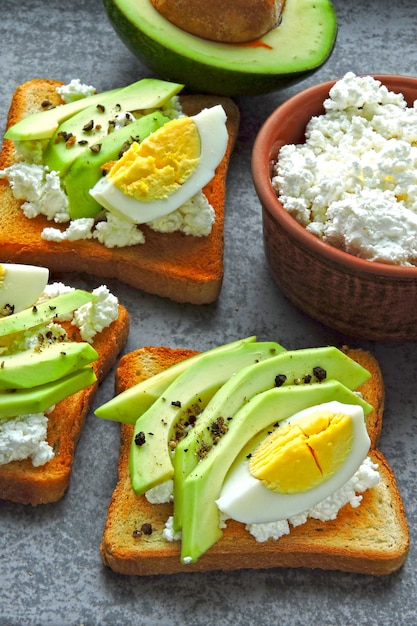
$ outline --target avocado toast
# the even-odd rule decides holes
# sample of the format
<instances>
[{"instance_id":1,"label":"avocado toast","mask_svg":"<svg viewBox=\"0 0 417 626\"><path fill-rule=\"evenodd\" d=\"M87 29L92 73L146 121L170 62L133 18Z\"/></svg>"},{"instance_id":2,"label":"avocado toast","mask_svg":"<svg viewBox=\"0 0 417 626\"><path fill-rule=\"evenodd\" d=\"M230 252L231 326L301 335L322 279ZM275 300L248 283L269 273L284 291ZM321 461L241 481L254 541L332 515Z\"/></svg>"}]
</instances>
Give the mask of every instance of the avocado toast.
<instances>
[{"instance_id":1,"label":"avocado toast","mask_svg":"<svg viewBox=\"0 0 417 626\"><path fill-rule=\"evenodd\" d=\"M310 518L277 540L257 541L245 528L244 524L229 519L212 545L208 549L203 521L208 502L197 509L196 541L206 543L205 551L191 561L182 558L180 540L166 540L167 522L173 515L173 502L153 503L144 495L135 494L131 476L135 433L139 435L133 423L122 423L119 465L119 479L110 503L101 545L101 553L104 564L119 573L131 575L145 575L214 570L229 570L245 568L306 567L355 572L376 575L386 575L401 567L407 557L409 546L408 528L403 505L392 471L378 448L384 405L384 387L378 364L367 351L344 349L346 355L373 375L356 389L365 403L373 406L366 416L366 426L370 441L369 458L378 468L380 478L378 484L364 492L359 506L344 505L335 519L325 521ZM195 351L146 346L121 358L116 375L116 393L123 395L146 387L146 381L175 364L197 356ZM105 405L97 410L98 417L120 419L118 396L106 406L113 410L113 418ZM140 450L145 441L152 441L155 433L146 431L136 440ZM192 516L190 510L184 509L184 516ZM188 445L186 437L182 448L187 451ZM205 480L201 469L198 479ZM207 459L203 459L200 464L202 469Z\"/></svg>"},{"instance_id":2,"label":"avocado toast","mask_svg":"<svg viewBox=\"0 0 417 626\"><path fill-rule=\"evenodd\" d=\"M129 328L129 316L126 310L103 285L92 293L67 287L61 283L52 283L39 293L30 306L25 303L21 310L16 309L12 293L7 294L8 306L3 308L0 320L0 343L2 364L0 402L0 498L18 503L35 505L57 501L63 496L69 485L76 446L99 385L108 374L127 339ZM32 275L43 268L3 264L0 266L3 279L16 268ZM14 288L19 290L18 284L14 283Z\"/></svg>"},{"instance_id":3,"label":"avocado toast","mask_svg":"<svg viewBox=\"0 0 417 626\"><path fill-rule=\"evenodd\" d=\"M42 238L42 231L53 224L42 214L29 219L21 212L22 201L14 197L7 178L0 179L0 242L4 257L14 262L44 265L52 271L83 272L88 265L98 277L114 278L142 290L178 301L200 304L216 301L220 291L223 275L223 235L226 175L229 159L237 135L239 123L239 111L231 99L212 96L180 95L180 102L183 112L192 115L219 104L223 107L227 117L226 125L229 138L226 152L212 179L204 188L204 194L216 214L210 235L199 237L186 235L182 232L157 232L143 224L145 243L121 247L108 248L95 239L78 239L74 241L50 241ZM61 82L48 79L34 79L18 87L12 99L7 126L11 127L30 114L43 111L42 116L51 110L58 110L63 101L56 89L63 86ZM4 170L16 161L14 141L5 139L0 160L0 169Z\"/></svg>"}]
</instances>

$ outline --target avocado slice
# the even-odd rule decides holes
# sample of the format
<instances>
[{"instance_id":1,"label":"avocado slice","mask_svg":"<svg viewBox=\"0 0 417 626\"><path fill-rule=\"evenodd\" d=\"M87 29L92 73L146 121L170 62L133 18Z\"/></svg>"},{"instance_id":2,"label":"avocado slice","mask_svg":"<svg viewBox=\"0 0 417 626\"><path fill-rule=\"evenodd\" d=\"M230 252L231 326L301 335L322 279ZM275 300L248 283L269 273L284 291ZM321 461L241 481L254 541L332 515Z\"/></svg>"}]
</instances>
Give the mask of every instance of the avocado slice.
<instances>
[{"instance_id":1,"label":"avocado slice","mask_svg":"<svg viewBox=\"0 0 417 626\"><path fill-rule=\"evenodd\" d=\"M185 435L186 441L199 420L199 416L209 400L225 382L243 367L270 359L283 349L276 342L257 342L255 343L243 343L238 347L218 353L205 354L177 378L142 416L136 421L130 453L129 464L132 486L136 494L140 494L157 485L173 477L174 471L170 443Z\"/></svg>"},{"instance_id":2,"label":"avocado slice","mask_svg":"<svg viewBox=\"0 0 417 626\"><path fill-rule=\"evenodd\" d=\"M371 374L358 363L333 346L319 348L310 348L284 352L272 358L241 369L237 374L225 383L208 404L193 430L189 432L187 438L177 445L173 461L174 467L174 529L178 531L182 527L184 481L194 469L204 455L216 445L215 439L218 435L219 420L226 420L229 428L233 423L235 413L254 396L276 386L283 387L290 385L308 386L317 382L321 383L326 380L337 380L353 391L370 378Z\"/></svg>"},{"instance_id":3,"label":"avocado slice","mask_svg":"<svg viewBox=\"0 0 417 626\"><path fill-rule=\"evenodd\" d=\"M239 347L244 343L252 343L256 341L256 336L249 336L249 337L216 347L212 349L199 353L187 359L183 360L151 377L146 379L127 389L96 409L95 414L100 418L113 420L118 422L134 424L139 417L149 409L152 405L180 375L207 355L218 354ZM285 349L281 347L282 351Z\"/></svg>"},{"instance_id":4,"label":"avocado slice","mask_svg":"<svg viewBox=\"0 0 417 626\"><path fill-rule=\"evenodd\" d=\"M0 418L10 418L22 415L44 412L58 402L75 393L95 383L97 379L92 366L86 366L56 381L50 382L43 385L25 389L21 389L10 392L4 391L0 392Z\"/></svg>"},{"instance_id":5,"label":"avocado slice","mask_svg":"<svg viewBox=\"0 0 417 626\"><path fill-rule=\"evenodd\" d=\"M66 120L83 109L95 103L99 103L103 99L103 94L95 94L95 95L84 98L52 108L47 110L34 113L24 118L9 128L4 135L5 138L15 141L24 141L48 139L52 136L56 129ZM117 93L118 89L107 92L105 94Z\"/></svg>"},{"instance_id":6,"label":"avocado slice","mask_svg":"<svg viewBox=\"0 0 417 626\"><path fill-rule=\"evenodd\" d=\"M337 22L334 8L330 0L286 0L281 23L258 41L247 44L222 44L196 37L176 27L156 11L149 0L103 0L110 21L118 35L131 51L146 65L163 78L185 83L188 88L201 93L211 93L230 96L260 94L286 87L303 79L318 69L327 59L333 50L337 31Z\"/></svg>"},{"instance_id":7,"label":"avocado slice","mask_svg":"<svg viewBox=\"0 0 417 626\"><path fill-rule=\"evenodd\" d=\"M330 380L325 382L298 386L290 385L269 390L259 394L249 401L238 411L234 414L227 433L185 479L182 489L182 528L181 559L183 563L194 562L222 536L219 511L216 502L219 497L225 477L233 462L245 445L258 433L264 429L291 416L301 410L331 400L337 400L345 404L361 405L365 414L369 414L373 407L337 380ZM177 496L174 494L174 507L177 508Z\"/></svg>"},{"instance_id":8,"label":"avocado slice","mask_svg":"<svg viewBox=\"0 0 417 626\"><path fill-rule=\"evenodd\" d=\"M112 129L115 116L121 111L125 112L142 111L148 109L161 107L181 90L184 85L152 79L143 79L106 96L104 93L102 100L82 110L65 121L56 129L49 141L44 154L44 165L57 172L63 177L77 157L86 150L100 150L102 140Z\"/></svg>"},{"instance_id":9,"label":"avocado slice","mask_svg":"<svg viewBox=\"0 0 417 626\"><path fill-rule=\"evenodd\" d=\"M160 107L168 100L182 89L183 85L169 84L158 79L146 78L126 87L115 89L100 93L27 116L8 129L5 134L5 138L15 141L50 139L62 124L88 107L97 105L106 106L110 103L128 96L128 106L135 110Z\"/></svg>"},{"instance_id":10,"label":"avocado slice","mask_svg":"<svg viewBox=\"0 0 417 626\"><path fill-rule=\"evenodd\" d=\"M88 193L100 179L103 174L101 166L110 161L117 160L120 156L122 149L126 143L130 144L134 141L141 141L169 121L168 117L164 116L160 111L156 110L155 112L148 114L102 138L100 142L100 150L96 152L89 150L83 150L70 167L63 181L68 199L70 219L94 217L102 210L102 206Z\"/></svg>"},{"instance_id":11,"label":"avocado slice","mask_svg":"<svg viewBox=\"0 0 417 626\"><path fill-rule=\"evenodd\" d=\"M56 380L81 368L97 359L98 355L95 349L86 342L74 342L67 341L45 345L40 348L31 348L15 354L0 357L0 390L36 387Z\"/></svg>"},{"instance_id":12,"label":"avocado slice","mask_svg":"<svg viewBox=\"0 0 417 626\"><path fill-rule=\"evenodd\" d=\"M25 331L36 326L53 321L60 316L75 310L86 303L92 302L96 299L95 295L83 290L77 289L50 299L30 308L25 309L19 312L0 319L0 345L2 345L6 336L19 332Z\"/></svg>"}]
</instances>

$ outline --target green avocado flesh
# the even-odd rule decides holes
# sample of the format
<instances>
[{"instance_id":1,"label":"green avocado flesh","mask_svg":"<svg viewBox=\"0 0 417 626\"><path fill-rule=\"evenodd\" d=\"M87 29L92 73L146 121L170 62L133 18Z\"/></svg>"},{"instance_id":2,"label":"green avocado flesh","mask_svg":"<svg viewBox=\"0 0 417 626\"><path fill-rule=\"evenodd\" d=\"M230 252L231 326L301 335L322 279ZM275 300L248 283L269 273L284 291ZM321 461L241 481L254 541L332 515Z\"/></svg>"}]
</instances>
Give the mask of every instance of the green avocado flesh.
<instances>
[{"instance_id":1,"label":"green avocado flesh","mask_svg":"<svg viewBox=\"0 0 417 626\"><path fill-rule=\"evenodd\" d=\"M326 380L337 380L349 389L354 390L369 378L369 372L336 348L330 347L307 349L284 352L270 359L242 369L223 386L208 404L193 430L189 432L188 437L178 444L174 457L174 529L178 531L182 527L184 488L184 482L202 458L202 454L213 449L218 420L230 418L229 427L235 428L234 420L236 412L252 398L276 386L277 376L285 375L285 380L281 379L281 388L291 385L298 385L295 390L303 388L303 380L307 386L315 383L318 379L314 373L318 365ZM227 431L225 438L229 437Z\"/></svg>"},{"instance_id":2,"label":"green avocado flesh","mask_svg":"<svg viewBox=\"0 0 417 626\"><path fill-rule=\"evenodd\" d=\"M274 342L257 342L255 343L242 343L239 347L219 353L207 354L192 365L167 388L164 394L136 421L129 462L132 484L135 493L141 494L153 487L173 477L174 471L171 457L170 442L175 441L187 432L187 426L199 421L199 416L209 401L222 385L243 368L272 358L284 348Z\"/></svg>"},{"instance_id":3,"label":"green avocado flesh","mask_svg":"<svg viewBox=\"0 0 417 626\"><path fill-rule=\"evenodd\" d=\"M7 130L5 134L5 138L15 141L19 141L49 139L55 131L65 120L94 103L98 104L102 98L102 94L96 94L87 98L83 98L48 110L35 113L24 118ZM115 89L113 93L118 92Z\"/></svg>"},{"instance_id":4,"label":"green avocado flesh","mask_svg":"<svg viewBox=\"0 0 417 626\"><path fill-rule=\"evenodd\" d=\"M126 142L130 145L134 140L140 142L167 122L169 118L165 116L159 111L144 116L116 131L112 132L100 140L100 150L96 153L90 150L84 150L74 161L70 167L63 181L68 200L70 217L73 219L89 217L95 217L102 209L101 205L92 197L89 191L100 179L102 175L101 166L110 161L118 159L123 146Z\"/></svg>"},{"instance_id":5,"label":"green avocado flesh","mask_svg":"<svg viewBox=\"0 0 417 626\"><path fill-rule=\"evenodd\" d=\"M96 350L87 342L68 340L49 342L48 333L43 331L44 327L87 303L93 302L97 296L83 290L76 289L0 319L0 347L7 349L11 342L30 331L32 335L44 338L37 345L14 353L0 355L0 418L10 418L27 414L43 412L68 396L96 382L96 375L91 365L99 356Z\"/></svg>"},{"instance_id":6,"label":"green avocado flesh","mask_svg":"<svg viewBox=\"0 0 417 626\"><path fill-rule=\"evenodd\" d=\"M99 146L101 141L110 132L116 115L119 111L126 112L141 111L156 107L160 107L169 100L181 90L182 85L151 79L144 79L117 91L102 95L102 101L86 108L69 118L61 124L50 139L44 154L44 164L51 170L57 171L61 177L65 175L71 165L80 154L94 146ZM70 136L70 143L65 139ZM72 139L76 140L71 144Z\"/></svg>"},{"instance_id":7,"label":"green avocado flesh","mask_svg":"<svg viewBox=\"0 0 417 626\"><path fill-rule=\"evenodd\" d=\"M156 79L150 78L141 80L128 86L100 93L30 115L10 127L5 134L5 138L15 141L26 141L51 139L58 129L68 132L74 132L74 126L69 119L83 119L83 111L90 107L97 114L99 109L113 106L117 104L124 106L124 110L132 111L143 110L160 107L182 89L183 85L170 84ZM78 122L75 126L76 131L81 132ZM88 115L85 123L90 121L91 117ZM51 165L56 161L51 160Z\"/></svg>"},{"instance_id":8,"label":"green avocado flesh","mask_svg":"<svg viewBox=\"0 0 417 626\"><path fill-rule=\"evenodd\" d=\"M47 345L38 349L30 349L11 355L0 357L0 390L34 387L56 380L96 360L98 355L95 349L86 342L76 342L64 341Z\"/></svg>"},{"instance_id":9,"label":"green avocado flesh","mask_svg":"<svg viewBox=\"0 0 417 626\"><path fill-rule=\"evenodd\" d=\"M257 342L249 338L196 356L167 370L165 381L162 373L156 376L156 383L152 385L152 378L139 384L136 393L137 407L146 406L146 381L151 395L155 394L148 409L143 411L136 423L130 452L129 467L133 489L138 496L172 478L174 487L173 531L181 533L181 559L183 563L194 562L221 537L220 516L216 503L226 476L236 459L267 429L303 409L333 400L362 407L366 417L373 409L355 390L370 378L370 372L334 346L287 351L279 344ZM104 406L104 417L119 419L121 415L126 416L124 405L135 402L135 395L122 395ZM181 433L174 446L170 445L177 433ZM178 424L187 426L185 432L178 428ZM177 367L182 368L180 372L169 372ZM156 398L157 388L162 394Z\"/></svg>"},{"instance_id":10,"label":"green avocado flesh","mask_svg":"<svg viewBox=\"0 0 417 626\"><path fill-rule=\"evenodd\" d=\"M48 323L60 316L73 311L84 304L94 301L95 297L93 294L82 290L74 290L39 304L39 305L21 311L17 313L0 319L0 345L4 344L5 338L9 335L19 332L23 332L29 329L42 324Z\"/></svg>"},{"instance_id":11,"label":"green avocado flesh","mask_svg":"<svg viewBox=\"0 0 417 626\"><path fill-rule=\"evenodd\" d=\"M16 390L10 393L6 391L0 392L0 418L12 418L17 416L43 412L47 410L58 402L96 382L96 376L91 366L86 366L58 380L35 387Z\"/></svg>"},{"instance_id":12,"label":"green avocado flesh","mask_svg":"<svg viewBox=\"0 0 417 626\"><path fill-rule=\"evenodd\" d=\"M209 354L219 354L227 350L239 347L244 343L252 343L256 341L256 336L251 336L244 339L239 340L213 348L204 352L198 353L191 357L179 362L155 375L140 382L124 391L96 409L95 413L98 417L125 423L135 424L138 418L157 400L176 379L193 365Z\"/></svg>"},{"instance_id":13,"label":"green avocado flesh","mask_svg":"<svg viewBox=\"0 0 417 626\"><path fill-rule=\"evenodd\" d=\"M202 39L177 28L156 11L149 0L103 0L110 21L120 38L136 56L162 78L184 83L188 88L197 92L231 96L240 95L255 95L286 87L304 78L319 68L327 59L333 50L337 31L337 22L333 4L328 0L286 0L281 23L258 41L251 44L223 44Z\"/></svg>"}]
</instances>

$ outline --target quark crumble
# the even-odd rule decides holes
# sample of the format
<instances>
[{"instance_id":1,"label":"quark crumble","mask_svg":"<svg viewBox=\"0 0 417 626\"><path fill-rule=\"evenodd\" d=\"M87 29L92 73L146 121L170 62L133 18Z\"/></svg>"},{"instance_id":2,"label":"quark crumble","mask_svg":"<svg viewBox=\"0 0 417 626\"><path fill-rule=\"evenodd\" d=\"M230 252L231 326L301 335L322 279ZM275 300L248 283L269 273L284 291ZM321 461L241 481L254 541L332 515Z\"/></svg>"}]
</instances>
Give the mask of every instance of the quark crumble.
<instances>
[{"instance_id":1,"label":"quark crumble","mask_svg":"<svg viewBox=\"0 0 417 626\"><path fill-rule=\"evenodd\" d=\"M325 114L311 118L306 128L305 143L297 145L289 144L280 149L272 180L273 187L285 209L310 232L327 242L351 254L368 260L407 266L417 264L417 103L409 108L403 95L395 93L370 76L358 77L350 71L334 85L324 103Z\"/></svg>"}]
</instances>

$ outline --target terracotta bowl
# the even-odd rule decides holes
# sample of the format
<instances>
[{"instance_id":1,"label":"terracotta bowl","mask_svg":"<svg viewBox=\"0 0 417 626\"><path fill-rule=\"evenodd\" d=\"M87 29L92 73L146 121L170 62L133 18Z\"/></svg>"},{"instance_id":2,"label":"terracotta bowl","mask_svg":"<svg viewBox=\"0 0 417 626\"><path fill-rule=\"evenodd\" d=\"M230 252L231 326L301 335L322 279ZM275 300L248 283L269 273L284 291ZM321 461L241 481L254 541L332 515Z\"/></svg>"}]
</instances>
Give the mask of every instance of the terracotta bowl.
<instances>
[{"instance_id":1,"label":"terracotta bowl","mask_svg":"<svg viewBox=\"0 0 417 626\"><path fill-rule=\"evenodd\" d=\"M368 340L388 340L407 341L417 339L417 267L404 267L363 260L331 246L310 233L287 212L277 198L271 183L272 167L281 146L290 143L303 143L305 126L313 115L318 115L324 112L323 104L336 80L310 87L289 99L273 112L263 125L255 141L252 157L252 172L255 188L262 206L264 249L273 278L283 293L295 306L315 319L332 328L349 335ZM409 105L417 98L417 78L386 75L374 76L391 90L403 93Z\"/></svg>"}]
</instances>

